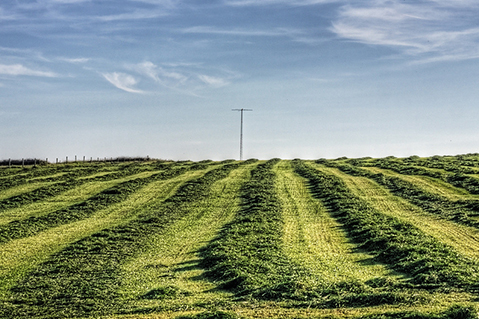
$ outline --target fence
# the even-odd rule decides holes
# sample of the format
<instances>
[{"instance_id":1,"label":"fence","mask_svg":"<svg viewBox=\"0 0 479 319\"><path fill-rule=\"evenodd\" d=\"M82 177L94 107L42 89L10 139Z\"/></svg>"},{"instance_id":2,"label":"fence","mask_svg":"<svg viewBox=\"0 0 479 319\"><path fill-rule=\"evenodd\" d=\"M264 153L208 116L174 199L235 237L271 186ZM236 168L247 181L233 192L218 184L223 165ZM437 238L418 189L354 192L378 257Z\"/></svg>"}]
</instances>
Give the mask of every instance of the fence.
<instances>
[{"instance_id":1,"label":"fence","mask_svg":"<svg viewBox=\"0 0 479 319\"><path fill-rule=\"evenodd\" d=\"M21 167L30 166L44 165L55 164L64 164L82 162L110 162L112 163L117 162L121 162L140 161L140 162L153 160L149 156L145 157L108 157L110 158L104 157L103 158L97 157L95 160L93 157L87 158L83 156L82 160L79 160L75 154L74 160L69 160L68 155L63 162L62 159L56 158L54 163L50 162L48 158L44 160L33 158L12 159L4 160L0 160L0 166L6 166L10 167L15 166L23 166Z\"/></svg>"}]
</instances>

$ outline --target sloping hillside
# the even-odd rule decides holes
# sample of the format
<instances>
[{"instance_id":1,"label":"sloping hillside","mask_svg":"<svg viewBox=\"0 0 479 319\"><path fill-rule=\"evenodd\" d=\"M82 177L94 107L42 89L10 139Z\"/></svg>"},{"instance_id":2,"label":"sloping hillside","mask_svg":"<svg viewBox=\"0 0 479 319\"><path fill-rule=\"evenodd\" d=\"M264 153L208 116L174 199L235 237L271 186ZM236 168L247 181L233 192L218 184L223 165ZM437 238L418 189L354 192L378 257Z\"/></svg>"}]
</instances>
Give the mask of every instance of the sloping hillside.
<instances>
[{"instance_id":1,"label":"sloping hillside","mask_svg":"<svg viewBox=\"0 0 479 319\"><path fill-rule=\"evenodd\" d=\"M174 162L170 161L70 163L51 165L0 167L0 318L355 318L476 318L479 287L479 154L422 158L346 159L306 161L300 160Z\"/></svg>"}]
</instances>

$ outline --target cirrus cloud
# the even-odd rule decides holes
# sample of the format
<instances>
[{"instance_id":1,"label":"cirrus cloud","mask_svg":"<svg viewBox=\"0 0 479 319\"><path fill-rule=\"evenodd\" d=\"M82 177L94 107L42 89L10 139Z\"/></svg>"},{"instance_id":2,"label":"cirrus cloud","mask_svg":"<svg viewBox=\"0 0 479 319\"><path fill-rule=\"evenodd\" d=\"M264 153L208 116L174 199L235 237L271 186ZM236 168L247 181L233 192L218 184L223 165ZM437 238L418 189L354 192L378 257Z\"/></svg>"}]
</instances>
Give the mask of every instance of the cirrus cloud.
<instances>
[{"instance_id":1,"label":"cirrus cloud","mask_svg":"<svg viewBox=\"0 0 479 319\"><path fill-rule=\"evenodd\" d=\"M222 78L205 75L198 75L198 78L203 82L207 84L212 87L217 88L225 86L229 84L229 82Z\"/></svg>"},{"instance_id":2,"label":"cirrus cloud","mask_svg":"<svg viewBox=\"0 0 479 319\"><path fill-rule=\"evenodd\" d=\"M27 76L49 77L55 77L59 76L56 73L48 71L43 71L31 69L20 64L14 64L10 65L0 64L0 74L18 76L22 75Z\"/></svg>"},{"instance_id":3,"label":"cirrus cloud","mask_svg":"<svg viewBox=\"0 0 479 319\"><path fill-rule=\"evenodd\" d=\"M138 82L133 76L123 73L118 72L115 72L111 73L103 73L101 74L105 79L116 87L124 91L131 93L145 93L141 90L135 89L134 87L137 83Z\"/></svg>"},{"instance_id":4,"label":"cirrus cloud","mask_svg":"<svg viewBox=\"0 0 479 319\"><path fill-rule=\"evenodd\" d=\"M429 62L443 60L459 60L479 58L479 29L476 25L477 6L466 7L463 2L448 2L447 7L444 1L421 1L406 3L399 1L387 1L377 0L353 5L346 5L342 7L337 18L332 24L331 31L342 38L370 45L378 45L391 47L406 55L414 58L420 62Z\"/></svg>"}]
</instances>

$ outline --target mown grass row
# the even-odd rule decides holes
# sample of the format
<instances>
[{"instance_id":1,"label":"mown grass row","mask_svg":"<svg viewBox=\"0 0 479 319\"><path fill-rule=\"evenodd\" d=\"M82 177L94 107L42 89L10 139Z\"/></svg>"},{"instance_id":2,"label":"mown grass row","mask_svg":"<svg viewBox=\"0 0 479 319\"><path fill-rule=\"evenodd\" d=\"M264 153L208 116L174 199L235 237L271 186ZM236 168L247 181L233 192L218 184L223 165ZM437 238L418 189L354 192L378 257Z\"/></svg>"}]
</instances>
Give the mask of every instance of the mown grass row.
<instances>
[{"instance_id":1,"label":"mown grass row","mask_svg":"<svg viewBox=\"0 0 479 319\"><path fill-rule=\"evenodd\" d=\"M455 162L448 162L448 165L426 165L427 161L411 162L404 162L404 160L386 158L370 161L366 166L373 166L392 170L401 174L427 176L440 179L454 186L462 188L473 194L479 194L479 179L466 175L467 174L474 174L478 172L468 167L465 168L460 166ZM438 168L444 171L427 169L416 164L421 164L427 167Z\"/></svg>"},{"instance_id":2,"label":"mown grass row","mask_svg":"<svg viewBox=\"0 0 479 319\"><path fill-rule=\"evenodd\" d=\"M375 255L378 260L390 265L393 269L411 275L410 283L424 287L454 287L464 289L476 289L479 276L479 265L475 261L460 255L454 250L422 232L411 224L390 216L385 215L373 208L351 192L340 178L323 172L312 167L299 160L295 160L294 165L298 173L308 179L315 196L323 201L342 223L353 240Z\"/></svg>"},{"instance_id":3,"label":"mown grass row","mask_svg":"<svg viewBox=\"0 0 479 319\"><path fill-rule=\"evenodd\" d=\"M81 202L47 214L38 216L32 216L25 219L15 220L7 224L0 225L0 244L10 240L17 239L34 235L49 228L55 227L87 218L96 212L116 203L126 200L129 195L137 191L145 185L153 181L171 178L183 173L189 168L183 165L178 167L170 167L170 169L142 178L137 178L123 182L107 189Z\"/></svg>"},{"instance_id":4,"label":"mown grass row","mask_svg":"<svg viewBox=\"0 0 479 319\"><path fill-rule=\"evenodd\" d=\"M221 227L232 220L239 208L239 189L250 178L250 172L258 163L254 163L247 165L243 165L233 171L225 178L215 182L208 190L208 195L188 207L188 214L159 233L151 236L140 254L131 259L123 265L121 293L129 300L125 303L131 308L130 312L135 314L169 312L177 312L189 309L215 309L219 305L231 305L231 293L217 290L214 282L206 279L203 275L204 271L199 265L200 259L199 250L216 236Z\"/></svg>"},{"instance_id":5,"label":"mown grass row","mask_svg":"<svg viewBox=\"0 0 479 319\"><path fill-rule=\"evenodd\" d=\"M253 298L264 300L283 300L293 307L331 308L345 306L366 306L386 304L415 303L426 297L399 290L390 291L394 278L376 278L368 282L356 280L329 280L316 276L312 270L288 257L284 250L284 221L281 204L276 191L276 177L272 169L279 160L272 160L257 166L251 173L251 180L244 185L241 190L242 206L234 220L225 226L216 239L206 246L202 253L203 259L202 264L207 270L206 274L213 280L218 281L220 287L234 292L238 297L246 299Z\"/></svg>"},{"instance_id":6,"label":"mown grass row","mask_svg":"<svg viewBox=\"0 0 479 319\"><path fill-rule=\"evenodd\" d=\"M188 206L193 204L207 194L209 188L214 182L223 178L240 164L234 163L212 169L201 177L184 183L173 196L162 202L151 203L139 212L137 218L130 220L119 226L103 230L74 243L61 251L53 255L14 287L11 302L7 303L0 315L9 318L43 317L57 318L112 314L116 312L120 312L123 307L118 291L121 280L121 264L125 263L128 259L140 253L146 242L152 234L158 234L168 225L188 214Z\"/></svg>"},{"instance_id":7,"label":"mown grass row","mask_svg":"<svg viewBox=\"0 0 479 319\"><path fill-rule=\"evenodd\" d=\"M478 315L475 306L454 305L443 311L439 312L428 312L428 313L416 311L396 311L356 316L348 316L346 318L379 319L477 319ZM247 319L251 317L240 316L230 312L218 311L211 312L203 312L192 315L183 315L174 318L176 319ZM321 316L316 316L312 315L310 318L320 318L337 319L346 317L346 316L337 315ZM309 318L304 316L295 316L295 318ZM281 316L279 317L267 317L270 318L284 318Z\"/></svg>"},{"instance_id":8,"label":"mown grass row","mask_svg":"<svg viewBox=\"0 0 479 319\"><path fill-rule=\"evenodd\" d=\"M291 262L281 251L283 221L281 217L281 206L274 189L275 175L271 168L278 163L280 159L274 159L259 165L251 171L251 180L244 184L241 190L241 208L234 220L223 228L218 237L205 247L202 252L202 266L207 270L206 275L213 280L220 282L220 286L224 289L232 290L239 295L252 295L257 298L272 299L291 296L300 285L301 279L307 275L305 270ZM297 287L293 286L298 283Z\"/></svg>"},{"instance_id":9,"label":"mown grass row","mask_svg":"<svg viewBox=\"0 0 479 319\"><path fill-rule=\"evenodd\" d=\"M328 165L335 167L348 174L355 176L362 176L372 179L389 190L395 195L403 198L415 205L430 213L437 215L443 218L468 226L479 228L479 221L477 218L479 215L479 202L475 200L462 200L454 201L442 196L425 191L413 183L404 180L398 177L385 175L380 173L377 174L364 169L345 164L329 163Z\"/></svg>"},{"instance_id":10,"label":"mown grass row","mask_svg":"<svg viewBox=\"0 0 479 319\"><path fill-rule=\"evenodd\" d=\"M52 166L48 166L40 167L24 168L20 170L6 169L0 169L0 171L4 174L0 180L0 190L2 190L27 183L35 179L42 178L42 181L49 182L53 182L69 180L73 180L79 177L88 175L103 170L111 170L111 168L103 165L79 166L75 165L63 166L56 165Z\"/></svg>"},{"instance_id":11,"label":"mown grass row","mask_svg":"<svg viewBox=\"0 0 479 319\"><path fill-rule=\"evenodd\" d=\"M119 170L113 171L106 175L98 175L99 171L94 168L78 169L65 175L58 176L43 180L40 182L46 184L29 192L19 194L11 197L0 200L0 213L5 210L18 207L35 202L38 202L57 195L91 181L104 181L117 179L142 172L153 168L153 166L141 166L132 164L134 165L122 165ZM21 183L14 183L14 186L18 186L25 183L31 182L31 179L23 179ZM95 173L95 176L88 178L81 178L86 177ZM106 170L111 172L111 169ZM163 166L168 167L168 165L164 165Z\"/></svg>"}]
</instances>

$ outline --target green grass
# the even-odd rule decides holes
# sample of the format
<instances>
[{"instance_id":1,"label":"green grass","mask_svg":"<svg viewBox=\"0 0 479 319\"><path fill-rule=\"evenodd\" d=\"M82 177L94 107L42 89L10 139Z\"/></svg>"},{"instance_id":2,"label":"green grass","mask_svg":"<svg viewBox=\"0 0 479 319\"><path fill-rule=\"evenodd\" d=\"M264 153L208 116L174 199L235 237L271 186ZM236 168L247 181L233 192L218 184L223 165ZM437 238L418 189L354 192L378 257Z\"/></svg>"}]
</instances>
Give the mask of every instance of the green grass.
<instances>
[{"instance_id":1,"label":"green grass","mask_svg":"<svg viewBox=\"0 0 479 319\"><path fill-rule=\"evenodd\" d=\"M317 198L322 199L344 224L350 235L356 242L376 255L377 259L389 265L398 271L406 273L411 276L411 282L418 285L452 286L464 289L474 289L479 278L479 265L476 261L458 254L455 250L422 232L411 224L389 215L384 214L356 196L349 190L341 179L333 175L296 161L296 168L297 172L308 179Z\"/></svg>"},{"instance_id":2,"label":"green grass","mask_svg":"<svg viewBox=\"0 0 479 319\"><path fill-rule=\"evenodd\" d=\"M287 256L297 263L309 269L315 276L326 282L337 283L346 281L363 282L380 277L395 276L385 266L372 261L372 256L358 250L356 246L348 240L346 232L341 228L341 224L330 215L325 206L308 191L306 180L293 173L290 162L282 161L276 168L278 179L276 192L281 201L283 209L284 225L283 248Z\"/></svg>"},{"instance_id":3,"label":"green grass","mask_svg":"<svg viewBox=\"0 0 479 319\"><path fill-rule=\"evenodd\" d=\"M454 200L434 192L429 192L419 185L396 176L387 175L380 173L374 173L368 170L342 164L334 164L334 166L349 174L356 176L362 176L370 178L374 180L381 185L388 188L394 194L403 198L420 207L430 213L449 220L468 226L479 228L479 200L466 198L467 199Z\"/></svg>"},{"instance_id":4,"label":"green grass","mask_svg":"<svg viewBox=\"0 0 479 319\"><path fill-rule=\"evenodd\" d=\"M126 200L99 210L89 218L79 221L51 228L34 236L11 241L0 246L0 281L1 285L0 292L8 295L8 290L29 271L41 263L46 261L51 255L77 240L91 235L103 229L117 226L126 222L137 215L141 210L145 209L154 203L161 202L172 195L182 182L197 177L202 171L193 171L165 180L161 180L153 182L144 187L141 192L134 193Z\"/></svg>"},{"instance_id":5,"label":"green grass","mask_svg":"<svg viewBox=\"0 0 479 319\"><path fill-rule=\"evenodd\" d=\"M51 317L71 317L78 316L108 314L120 311L122 307L119 296L120 272L122 263L139 253L150 236L163 230L165 226L182 217L187 213L186 209L190 202L202 197L214 181L224 178L237 165L231 164L209 170L204 176L188 181L179 188L176 193L164 201L146 207L138 213L137 217L127 222L111 228L106 228L71 244L62 250L54 254L47 260L41 264L25 278L12 288L12 302L7 304L3 316L16 317L23 315L32 315L36 313L42 313Z\"/></svg>"},{"instance_id":6,"label":"green grass","mask_svg":"<svg viewBox=\"0 0 479 319\"><path fill-rule=\"evenodd\" d=\"M450 180L462 174L472 178L479 167L479 155L423 158L348 159L308 161L271 160L178 162L166 161L83 163L0 168L0 318L11 318L165 318L236 318L476 318L479 269L477 230L472 225L477 199L464 184L468 179ZM469 225L459 219L466 211Z\"/></svg>"}]
</instances>

